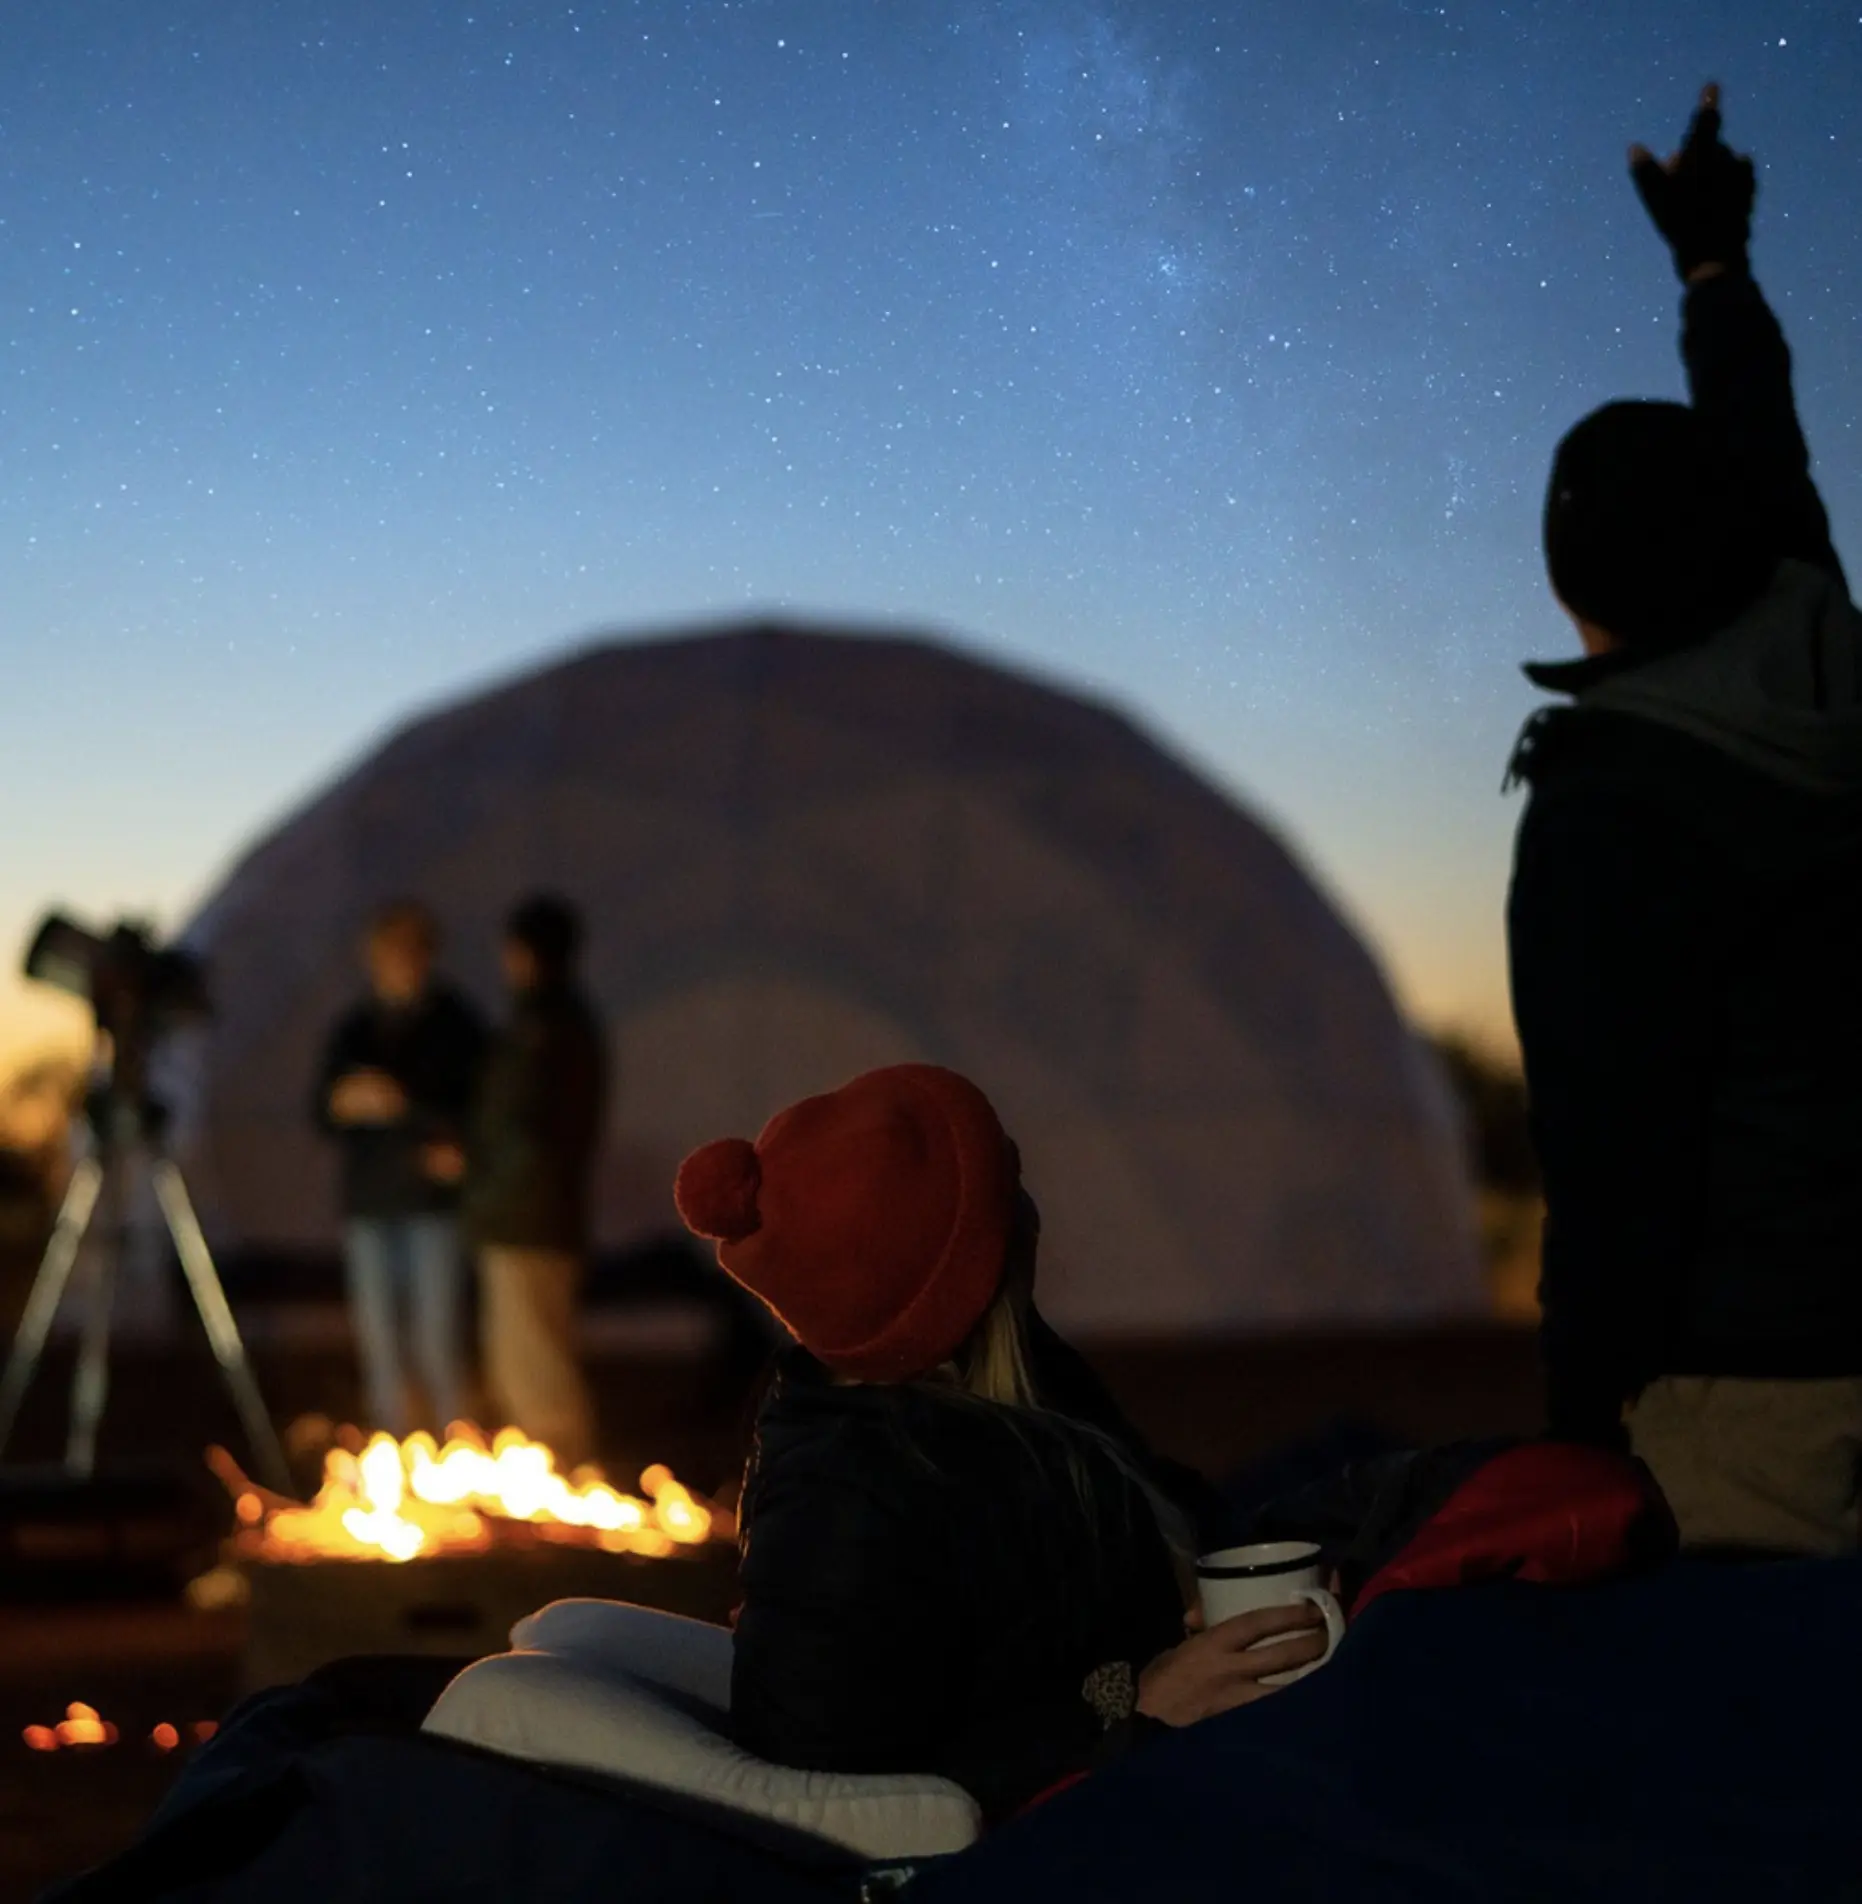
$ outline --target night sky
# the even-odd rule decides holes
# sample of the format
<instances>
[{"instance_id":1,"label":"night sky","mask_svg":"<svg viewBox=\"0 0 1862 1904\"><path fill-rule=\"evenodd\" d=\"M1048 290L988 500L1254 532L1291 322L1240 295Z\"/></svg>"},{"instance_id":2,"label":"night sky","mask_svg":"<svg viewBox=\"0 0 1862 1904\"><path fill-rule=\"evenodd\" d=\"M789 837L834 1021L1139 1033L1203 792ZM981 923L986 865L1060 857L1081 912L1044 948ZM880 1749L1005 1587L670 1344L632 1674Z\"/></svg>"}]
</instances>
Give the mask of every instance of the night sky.
<instances>
[{"instance_id":1,"label":"night sky","mask_svg":"<svg viewBox=\"0 0 1862 1904\"><path fill-rule=\"evenodd\" d=\"M1762 163L1755 264L1797 351L1799 396L1842 552L1862 572L1861 6L1685 0L1616 4L1290 0L1219 6L1112 0L763 0L568 6L233 0L77 0L7 9L0 54L0 953L8 960L43 900L178 919L249 835L411 709L530 664L590 632L773 605L946 628L988 653L1115 695L1285 829L1430 1018L1505 1023L1500 909L1515 806L1497 791L1512 733L1532 703L1516 662L1572 644L1541 579L1536 517L1551 444L1581 412L1613 394L1679 395L1676 283L1625 177L1625 144L1675 145L1701 80L1725 82L1729 139ZM0 980L0 1050L62 1025Z\"/></svg>"}]
</instances>

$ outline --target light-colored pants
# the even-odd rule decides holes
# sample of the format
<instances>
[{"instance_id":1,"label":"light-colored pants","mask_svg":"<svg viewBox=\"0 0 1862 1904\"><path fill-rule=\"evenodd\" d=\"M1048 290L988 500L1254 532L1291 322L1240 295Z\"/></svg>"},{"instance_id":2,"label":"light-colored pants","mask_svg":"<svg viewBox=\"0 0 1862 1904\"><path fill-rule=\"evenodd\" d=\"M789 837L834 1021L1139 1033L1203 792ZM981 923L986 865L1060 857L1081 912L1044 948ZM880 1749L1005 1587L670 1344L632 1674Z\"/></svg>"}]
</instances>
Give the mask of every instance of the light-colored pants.
<instances>
[{"instance_id":1,"label":"light-colored pants","mask_svg":"<svg viewBox=\"0 0 1862 1904\"><path fill-rule=\"evenodd\" d=\"M574 1350L576 1301L582 1270L581 1260L571 1253L544 1249L486 1245L479 1250L483 1363L497 1426L513 1425L555 1451L558 1469L566 1473L593 1453L592 1412L588 1392Z\"/></svg>"},{"instance_id":2,"label":"light-colored pants","mask_svg":"<svg viewBox=\"0 0 1862 1904\"><path fill-rule=\"evenodd\" d=\"M1643 1391L1625 1414L1633 1451L1647 1463L1667 1498L1686 1547L1743 1547L1813 1555L1846 1554L1858 1549L1859 1494L1862 1490L1862 1379L1770 1380L1676 1376L1658 1379Z\"/></svg>"},{"instance_id":3,"label":"light-colored pants","mask_svg":"<svg viewBox=\"0 0 1862 1904\"><path fill-rule=\"evenodd\" d=\"M370 1425L403 1437L415 1423L409 1397L403 1334L410 1338L412 1363L424 1393L429 1423L438 1432L466 1412L463 1312L465 1260L456 1219L446 1214L386 1218L353 1218L344 1230L346 1279Z\"/></svg>"}]
</instances>

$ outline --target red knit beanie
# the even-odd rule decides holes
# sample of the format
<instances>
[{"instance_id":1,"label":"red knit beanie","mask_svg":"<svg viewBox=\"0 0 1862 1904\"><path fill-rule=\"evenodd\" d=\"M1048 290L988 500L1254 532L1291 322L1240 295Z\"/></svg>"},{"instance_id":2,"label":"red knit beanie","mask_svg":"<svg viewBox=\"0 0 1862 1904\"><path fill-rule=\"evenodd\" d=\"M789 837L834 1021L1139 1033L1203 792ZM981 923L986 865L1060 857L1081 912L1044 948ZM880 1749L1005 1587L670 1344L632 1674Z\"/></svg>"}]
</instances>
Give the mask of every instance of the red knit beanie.
<instances>
[{"instance_id":1,"label":"red knit beanie","mask_svg":"<svg viewBox=\"0 0 1862 1904\"><path fill-rule=\"evenodd\" d=\"M985 1094L967 1078L940 1067L910 1063L866 1073L833 1092L800 1101L770 1119L755 1143L725 1138L691 1153L678 1172L674 1195L683 1220L698 1235L717 1240L720 1266L765 1304L825 1366L861 1381L904 1381L949 1359L986 1312L1002 1279L1019 1180L1018 1158Z\"/></svg>"}]
</instances>

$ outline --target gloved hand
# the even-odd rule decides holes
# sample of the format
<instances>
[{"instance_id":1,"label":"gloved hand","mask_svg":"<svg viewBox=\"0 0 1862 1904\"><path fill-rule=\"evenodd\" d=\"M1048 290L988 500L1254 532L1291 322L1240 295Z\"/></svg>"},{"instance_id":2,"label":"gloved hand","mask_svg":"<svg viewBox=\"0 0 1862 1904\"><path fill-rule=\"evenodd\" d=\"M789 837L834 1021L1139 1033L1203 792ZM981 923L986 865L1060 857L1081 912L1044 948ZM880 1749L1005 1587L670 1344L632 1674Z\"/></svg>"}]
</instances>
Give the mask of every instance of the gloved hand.
<instances>
[{"instance_id":1,"label":"gloved hand","mask_svg":"<svg viewBox=\"0 0 1862 1904\"><path fill-rule=\"evenodd\" d=\"M1730 272L1745 273L1756 182L1751 158L1732 153L1722 141L1719 86L1706 85L1680 152L1660 161L1643 145L1630 148L1632 178L1654 225L1671 246L1678 275L1685 284L1702 265L1718 265Z\"/></svg>"}]
</instances>

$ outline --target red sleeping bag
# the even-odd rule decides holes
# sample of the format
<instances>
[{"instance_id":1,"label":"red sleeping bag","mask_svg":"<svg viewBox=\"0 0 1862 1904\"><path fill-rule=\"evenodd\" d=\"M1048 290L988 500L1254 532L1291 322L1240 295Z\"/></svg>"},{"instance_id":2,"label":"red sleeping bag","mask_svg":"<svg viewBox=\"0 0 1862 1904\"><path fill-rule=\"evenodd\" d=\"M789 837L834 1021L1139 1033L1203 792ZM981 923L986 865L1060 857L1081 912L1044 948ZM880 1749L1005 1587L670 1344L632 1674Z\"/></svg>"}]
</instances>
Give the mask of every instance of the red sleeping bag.
<instances>
[{"instance_id":1,"label":"red sleeping bag","mask_svg":"<svg viewBox=\"0 0 1862 1904\"><path fill-rule=\"evenodd\" d=\"M1463 1480L1391 1559L1367 1579L1348 1609L1353 1618L1381 1594L1398 1589L1450 1586L1500 1578L1565 1585L1597 1580L1632 1569L1652 1552L1673 1551L1672 1519L1646 1470L1623 1456L1583 1445L1547 1441L1523 1443L1491 1457Z\"/></svg>"}]
</instances>

